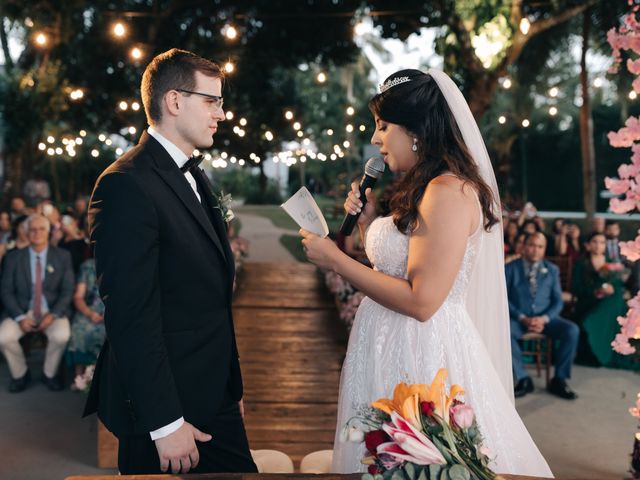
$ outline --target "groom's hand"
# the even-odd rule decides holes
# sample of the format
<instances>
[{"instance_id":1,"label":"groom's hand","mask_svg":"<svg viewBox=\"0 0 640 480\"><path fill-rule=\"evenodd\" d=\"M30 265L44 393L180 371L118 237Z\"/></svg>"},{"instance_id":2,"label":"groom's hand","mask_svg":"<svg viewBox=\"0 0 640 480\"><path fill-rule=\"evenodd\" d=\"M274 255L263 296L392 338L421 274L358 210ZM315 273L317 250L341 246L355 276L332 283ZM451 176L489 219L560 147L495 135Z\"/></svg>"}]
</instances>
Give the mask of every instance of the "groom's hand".
<instances>
[{"instance_id":1,"label":"groom's hand","mask_svg":"<svg viewBox=\"0 0 640 480\"><path fill-rule=\"evenodd\" d=\"M195 441L206 442L212 439L211 435L202 432L189 423L185 421L183 425L176 431L165 437L155 440L156 447L159 455L161 472L166 472L170 467L173 474L182 473L186 473L197 466L199 462L199 453L196 446Z\"/></svg>"}]
</instances>

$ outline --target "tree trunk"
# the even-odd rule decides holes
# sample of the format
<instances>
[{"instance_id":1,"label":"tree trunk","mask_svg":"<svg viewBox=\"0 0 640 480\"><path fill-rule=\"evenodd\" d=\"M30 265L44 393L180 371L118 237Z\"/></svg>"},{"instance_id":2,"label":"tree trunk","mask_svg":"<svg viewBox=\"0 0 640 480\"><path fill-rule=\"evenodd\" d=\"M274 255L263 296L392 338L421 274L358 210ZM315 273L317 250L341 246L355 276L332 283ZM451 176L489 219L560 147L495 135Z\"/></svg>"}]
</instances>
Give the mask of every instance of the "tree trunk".
<instances>
[{"instance_id":1,"label":"tree trunk","mask_svg":"<svg viewBox=\"0 0 640 480\"><path fill-rule=\"evenodd\" d=\"M482 73L471 76L471 83L467 93L467 100L471 111L478 124L493 101L498 85L499 76L494 73Z\"/></svg>"},{"instance_id":2,"label":"tree trunk","mask_svg":"<svg viewBox=\"0 0 640 480\"><path fill-rule=\"evenodd\" d=\"M595 153L593 134L593 123L590 106L588 75L586 63L586 56L588 48L588 41L590 25L590 10L583 12L583 26L582 30L583 42L581 56L581 70L580 77L582 93L582 105L580 111L580 136L583 182L583 202L588 221L592 220L595 214L596 206L596 196Z\"/></svg>"}]
</instances>

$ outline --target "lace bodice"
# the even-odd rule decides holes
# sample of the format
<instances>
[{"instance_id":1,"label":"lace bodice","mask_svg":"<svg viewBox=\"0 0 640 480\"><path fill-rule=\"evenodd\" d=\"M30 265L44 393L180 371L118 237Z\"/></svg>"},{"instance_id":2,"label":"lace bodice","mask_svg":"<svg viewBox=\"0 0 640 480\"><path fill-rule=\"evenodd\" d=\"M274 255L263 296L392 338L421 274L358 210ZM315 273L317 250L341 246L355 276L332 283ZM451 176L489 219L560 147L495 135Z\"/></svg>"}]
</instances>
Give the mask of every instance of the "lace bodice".
<instances>
[{"instance_id":1,"label":"lace bodice","mask_svg":"<svg viewBox=\"0 0 640 480\"><path fill-rule=\"evenodd\" d=\"M406 279L408 275L407 268L410 236L401 233L394 224L392 216L378 218L372 222L366 233L365 249L368 257L375 269L389 275ZM460 269L455 279L449 294L445 302L464 302L467 288L474 265L481 238L481 224L478 229L469 239Z\"/></svg>"}]
</instances>

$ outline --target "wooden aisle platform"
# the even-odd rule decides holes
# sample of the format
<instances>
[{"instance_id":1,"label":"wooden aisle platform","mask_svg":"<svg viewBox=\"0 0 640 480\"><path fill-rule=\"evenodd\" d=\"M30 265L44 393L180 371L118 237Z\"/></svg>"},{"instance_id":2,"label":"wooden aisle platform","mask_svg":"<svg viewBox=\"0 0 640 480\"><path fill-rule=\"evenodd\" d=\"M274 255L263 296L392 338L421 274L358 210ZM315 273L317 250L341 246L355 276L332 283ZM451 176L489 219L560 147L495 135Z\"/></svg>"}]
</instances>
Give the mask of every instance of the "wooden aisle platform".
<instances>
[{"instance_id":1,"label":"wooden aisle platform","mask_svg":"<svg viewBox=\"0 0 640 480\"><path fill-rule=\"evenodd\" d=\"M297 468L302 457L310 452L332 448L336 424L337 400L341 366L346 348L346 331L340 323L333 301L323 285L323 280L312 265L299 263L247 263L243 271L234 305L234 318L245 391L246 425L251 449L275 449L288 453Z\"/></svg>"}]
</instances>

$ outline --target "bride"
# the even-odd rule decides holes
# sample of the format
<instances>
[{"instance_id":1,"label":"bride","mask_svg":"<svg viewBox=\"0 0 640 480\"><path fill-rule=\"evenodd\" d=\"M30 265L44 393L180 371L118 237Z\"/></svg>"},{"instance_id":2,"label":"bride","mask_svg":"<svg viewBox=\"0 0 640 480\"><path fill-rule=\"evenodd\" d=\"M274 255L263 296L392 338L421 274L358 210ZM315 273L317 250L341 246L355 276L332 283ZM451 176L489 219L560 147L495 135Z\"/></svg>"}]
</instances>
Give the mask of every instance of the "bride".
<instances>
[{"instance_id":1,"label":"bride","mask_svg":"<svg viewBox=\"0 0 640 480\"><path fill-rule=\"evenodd\" d=\"M308 259L320 267L333 270L366 294L353 324L341 379L332 471L343 473L363 471L364 445L340 441L340 430L360 407L383 397L390 397L397 382L430 383L440 368L448 369L450 382L465 388L465 401L473 407L486 445L492 453L494 472L549 477L552 473L514 408L510 352L509 322L498 189L486 148L466 101L453 81L441 71L402 70L390 76L369 104L377 126L371 142L378 146L390 171L405 173L391 200L391 216L376 218L374 194L367 190L367 202L363 209L355 183L344 205L347 213L361 212L358 223L373 270L344 255L332 241L301 230Z\"/></svg>"}]
</instances>

